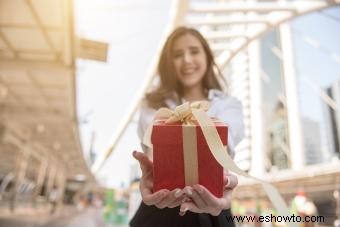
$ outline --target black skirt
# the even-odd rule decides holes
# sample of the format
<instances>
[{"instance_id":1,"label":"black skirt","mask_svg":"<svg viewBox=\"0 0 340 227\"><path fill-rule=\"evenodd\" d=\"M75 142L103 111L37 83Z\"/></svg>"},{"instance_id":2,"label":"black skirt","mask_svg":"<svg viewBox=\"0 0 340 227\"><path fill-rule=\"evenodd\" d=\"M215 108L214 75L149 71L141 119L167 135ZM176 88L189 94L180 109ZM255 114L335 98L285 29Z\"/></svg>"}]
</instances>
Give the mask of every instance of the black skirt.
<instances>
[{"instance_id":1,"label":"black skirt","mask_svg":"<svg viewBox=\"0 0 340 227\"><path fill-rule=\"evenodd\" d=\"M168 208L160 209L154 206L147 206L142 202L135 215L130 222L130 227L235 227L234 223L230 221L231 214L230 210L223 210L219 216L214 216L207 214L199 214L191 212L187 212L184 216L179 216L179 207L173 208Z\"/></svg>"}]
</instances>

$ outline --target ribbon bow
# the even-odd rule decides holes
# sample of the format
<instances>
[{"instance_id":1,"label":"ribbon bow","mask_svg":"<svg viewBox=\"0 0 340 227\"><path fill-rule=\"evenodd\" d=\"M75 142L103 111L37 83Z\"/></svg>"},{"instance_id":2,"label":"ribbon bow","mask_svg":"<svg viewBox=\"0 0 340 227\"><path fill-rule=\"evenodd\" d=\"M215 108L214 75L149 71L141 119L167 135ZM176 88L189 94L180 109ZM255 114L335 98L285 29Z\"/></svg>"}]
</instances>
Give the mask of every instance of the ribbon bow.
<instances>
[{"instance_id":1,"label":"ribbon bow","mask_svg":"<svg viewBox=\"0 0 340 227\"><path fill-rule=\"evenodd\" d=\"M157 111L155 118L158 119L166 119L165 122L167 124L178 122L181 122L185 124L190 124L195 118L192 112L194 110L200 110L207 111L209 108L209 102L207 101L197 101L190 104L187 102L181 105L176 107L174 111L171 110L167 108L162 108Z\"/></svg>"}]
</instances>

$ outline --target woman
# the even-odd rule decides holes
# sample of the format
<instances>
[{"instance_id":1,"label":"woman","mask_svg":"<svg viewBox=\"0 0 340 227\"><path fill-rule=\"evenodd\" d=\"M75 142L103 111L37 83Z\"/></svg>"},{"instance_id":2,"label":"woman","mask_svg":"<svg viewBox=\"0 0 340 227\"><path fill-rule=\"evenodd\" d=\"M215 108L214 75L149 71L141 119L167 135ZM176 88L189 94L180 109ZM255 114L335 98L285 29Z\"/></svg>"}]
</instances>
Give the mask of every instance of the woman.
<instances>
[{"instance_id":1,"label":"woman","mask_svg":"<svg viewBox=\"0 0 340 227\"><path fill-rule=\"evenodd\" d=\"M138 133L142 139L148 125L152 123L156 110L162 107L174 108L184 102L190 102L202 100L206 100L210 102L209 116L218 118L229 125L228 141L229 151L233 154L234 147L239 143L243 136L242 108L240 102L233 98L227 96L222 91L221 81L224 81L214 61L212 53L207 42L197 30L185 27L179 27L169 36L161 53L158 69L160 79L158 88L146 95L140 114ZM234 226L234 222L228 222L226 216L230 216L231 193L238 183L235 175L225 173L224 179L225 187L224 196L218 199L213 195L202 185L196 185L170 191L165 189L156 192L152 191L153 182L152 163L152 151L144 149L145 153L134 152L133 156L139 161L142 171L142 176L140 184L140 188L143 201L130 223L131 227L183 226Z\"/></svg>"}]
</instances>

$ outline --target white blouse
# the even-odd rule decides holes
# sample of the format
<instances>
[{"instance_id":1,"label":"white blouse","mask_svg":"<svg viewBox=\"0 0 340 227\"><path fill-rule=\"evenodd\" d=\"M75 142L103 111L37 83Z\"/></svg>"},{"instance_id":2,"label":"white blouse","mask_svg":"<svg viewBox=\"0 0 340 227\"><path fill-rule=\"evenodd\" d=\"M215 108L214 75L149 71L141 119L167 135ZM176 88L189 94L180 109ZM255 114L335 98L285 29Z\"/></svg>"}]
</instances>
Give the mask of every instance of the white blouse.
<instances>
[{"instance_id":1,"label":"white blouse","mask_svg":"<svg viewBox=\"0 0 340 227\"><path fill-rule=\"evenodd\" d=\"M244 135L244 128L242 106L240 102L235 98L229 97L220 90L210 89L208 95L208 100L210 103L210 107L207 113L208 116L217 118L222 121L228 125L228 146L230 154L233 156L235 151L234 150L237 144L243 139ZM138 125L138 135L141 141L147 128L152 122L156 112L156 110L152 108L143 105L140 110L140 115ZM170 109L175 109L176 105L175 101L171 99L168 99L164 101ZM143 149L144 147L142 143Z\"/></svg>"}]
</instances>

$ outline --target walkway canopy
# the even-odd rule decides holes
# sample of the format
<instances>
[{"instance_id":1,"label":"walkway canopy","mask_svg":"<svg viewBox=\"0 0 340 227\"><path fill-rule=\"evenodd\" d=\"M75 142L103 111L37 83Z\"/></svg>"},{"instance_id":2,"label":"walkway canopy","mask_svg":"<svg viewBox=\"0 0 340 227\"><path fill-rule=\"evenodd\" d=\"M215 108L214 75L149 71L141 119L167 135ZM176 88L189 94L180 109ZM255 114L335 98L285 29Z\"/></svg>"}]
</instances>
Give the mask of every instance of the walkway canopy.
<instances>
[{"instance_id":1,"label":"walkway canopy","mask_svg":"<svg viewBox=\"0 0 340 227\"><path fill-rule=\"evenodd\" d=\"M41 181L46 178L48 174L70 180L90 180L94 179L84 160L80 144L77 125L75 89L75 40L72 13L72 1L64 0L0 0L0 158L0 178L4 177L10 173L23 174L25 178Z\"/></svg>"}]
</instances>

